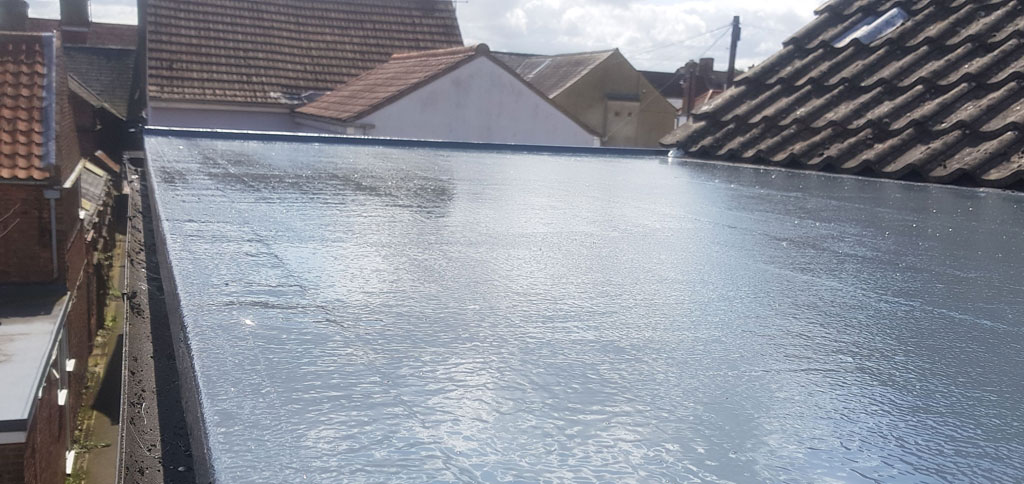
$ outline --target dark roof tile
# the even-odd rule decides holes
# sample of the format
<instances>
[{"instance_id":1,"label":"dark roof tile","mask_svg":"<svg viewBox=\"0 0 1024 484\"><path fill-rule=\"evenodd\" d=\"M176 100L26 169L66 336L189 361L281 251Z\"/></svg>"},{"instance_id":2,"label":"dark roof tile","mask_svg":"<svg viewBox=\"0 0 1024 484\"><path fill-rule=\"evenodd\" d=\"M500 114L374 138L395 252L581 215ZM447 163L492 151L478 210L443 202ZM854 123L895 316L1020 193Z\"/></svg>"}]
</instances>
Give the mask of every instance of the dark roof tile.
<instances>
[{"instance_id":1,"label":"dark roof tile","mask_svg":"<svg viewBox=\"0 0 1024 484\"><path fill-rule=\"evenodd\" d=\"M135 49L80 46L66 46L64 49L67 71L111 108L118 115L124 118L127 114L135 68Z\"/></svg>"},{"instance_id":2,"label":"dark roof tile","mask_svg":"<svg viewBox=\"0 0 1024 484\"><path fill-rule=\"evenodd\" d=\"M1019 87L1024 74L1024 5L1013 0L952 1L847 0L831 2L821 7L817 18L790 39L779 53L738 79L737 86L695 113L694 122L665 137L664 143L678 145L693 155L735 161L772 164L901 178L912 177L934 182L1020 187L1024 142L1024 90ZM897 6L909 13L909 20L888 35L866 45L856 40L838 48L831 43L865 18L876 17Z\"/></svg>"},{"instance_id":3,"label":"dark roof tile","mask_svg":"<svg viewBox=\"0 0 1024 484\"><path fill-rule=\"evenodd\" d=\"M618 51L614 50L554 55L539 55L495 52L493 55L550 98L553 98L569 87L604 61Z\"/></svg>"}]
</instances>

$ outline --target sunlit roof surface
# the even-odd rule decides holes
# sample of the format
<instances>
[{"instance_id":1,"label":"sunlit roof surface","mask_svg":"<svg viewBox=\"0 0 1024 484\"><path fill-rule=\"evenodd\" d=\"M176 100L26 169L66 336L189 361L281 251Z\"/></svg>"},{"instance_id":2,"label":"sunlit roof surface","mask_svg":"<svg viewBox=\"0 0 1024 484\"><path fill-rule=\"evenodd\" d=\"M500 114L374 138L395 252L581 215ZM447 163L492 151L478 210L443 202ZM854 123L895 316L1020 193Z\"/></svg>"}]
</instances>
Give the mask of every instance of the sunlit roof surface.
<instances>
[{"instance_id":1,"label":"sunlit roof surface","mask_svg":"<svg viewBox=\"0 0 1024 484\"><path fill-rule=\"evenodd\" d=\"M1018 481L1024 474L1024 320L1024 266L1024 195L705 163L668 164L656 157L555 155L250 139L215 139L157 132L146 139L153 178L203 401L213 463L219 482L353 482L643 482Z\"/></svg>"}]
</instances>

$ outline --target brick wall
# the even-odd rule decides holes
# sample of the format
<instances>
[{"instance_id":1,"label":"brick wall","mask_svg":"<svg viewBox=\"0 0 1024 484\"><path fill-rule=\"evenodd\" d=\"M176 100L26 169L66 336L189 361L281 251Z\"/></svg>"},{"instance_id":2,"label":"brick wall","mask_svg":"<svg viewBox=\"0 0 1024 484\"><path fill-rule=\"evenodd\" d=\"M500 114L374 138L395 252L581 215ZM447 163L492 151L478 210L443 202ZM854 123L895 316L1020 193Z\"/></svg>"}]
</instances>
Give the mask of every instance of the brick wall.
<instances>
[{"instance_id":1,"label":"brick wall","mask_svg":"<svg viewBox=\"0 0 1024 484\"><path fill-rule=\"evenodd\" d=\"M79 235L75 240L68 254L69 268L69 279L73 277L68 283L72 291L72 300L66 322L68 332L69 356L77 361L75 370L69 377L70 388L69 393L69 403L74 419L80 406L82 394L86 380L87 361L91 352L94 336L92 319L96 314L90 309L92 271L91 256L83 237ZM77 276L81 275L80 283Z\"/></svg>"},{"instance_id":2,"label":"brick wall","mask_svg":"<svg viewBox=\"0 0 1024 484\"><path fill-rule=\"evenodd\" d=\"M52 377L47 377L42 399L38 403L35 414L29 425L28 436L25 446L24 471L25 484L62 484L66 476L64 471L66 444L68 440L67 419L63 407L59 405L57 400L58 382Z\"/></svg>"},{"instance_id":3,"label":"brick wall","mask_svg":"<svg viewBox=\"0 0 1024 484\"><path fill-rule=\"evenodd\" d=\"M0 483L20 483L24 482L24 466L25 444L10 444L8 445L0 445Z\"/></svg>"},{"instance_id":4,"label":"brick wall","mask_svg":"<svg viewBox=\"0 0 1024 484\"><path fill-rule=\"evenodd\" d=\"M34 283L51 282L53 278L49 203L43 196L44 186L32 185L0 184L0 235L0 254L4 255L0 260L0 283Z\"/></svg>"},{"instance_id":5,"label":"brick wall","mask_svg":"<svg viewBox=\"0 0 1024 484\"><path fill-rule=\"evenodd\" d=\"M79 150L74 115L71 109L68 82L65 66L62 42L58 36L56 56L57 71L59 74L56 78L55 86L57 99L56 112L56 145L57 150L56 157L56 163L61 184L68 179L81 157Z\"/></svg>"},{"instance_id":6,"label":"brick wall","mask_svg":"<svg viewBox=\"0 0 1024 484\"><path fill-rule=\"evenodd\" d=\"M97 109L90 103L84 100L83 98L72 92L70 95L70 104L74 117L77 134L79 148L79 152L86 155L94 153L99 147L99 132L97 128L96 113Z\"/></svg>"}]
</instances>

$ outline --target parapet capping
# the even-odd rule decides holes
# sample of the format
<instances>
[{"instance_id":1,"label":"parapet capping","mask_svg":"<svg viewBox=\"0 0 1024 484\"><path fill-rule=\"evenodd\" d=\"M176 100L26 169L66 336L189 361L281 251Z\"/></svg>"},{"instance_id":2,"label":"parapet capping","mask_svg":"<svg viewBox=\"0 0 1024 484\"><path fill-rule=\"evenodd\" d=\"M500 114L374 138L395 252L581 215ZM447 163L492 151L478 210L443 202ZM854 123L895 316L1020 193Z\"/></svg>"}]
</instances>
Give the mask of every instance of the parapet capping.
<instances>
[{"instance_id":1,"label":"parapet capping","mask_svg":"<svg viewBox=\"0 0 1024 484\"><path fill-rule=\"evenodd\" d=\"M191 446L195 476L198 484L216 483L215 472L212 462L207 426L202 404L202 396L192 358L192 348L184 318L180 296L176 283L172 262L169 257L163 219L157 195L159 188L148 165L145 172L149 202L158 260L164 291L164 296L170 330L172 336L186 426Z\"/></svg>"}]
</instances>

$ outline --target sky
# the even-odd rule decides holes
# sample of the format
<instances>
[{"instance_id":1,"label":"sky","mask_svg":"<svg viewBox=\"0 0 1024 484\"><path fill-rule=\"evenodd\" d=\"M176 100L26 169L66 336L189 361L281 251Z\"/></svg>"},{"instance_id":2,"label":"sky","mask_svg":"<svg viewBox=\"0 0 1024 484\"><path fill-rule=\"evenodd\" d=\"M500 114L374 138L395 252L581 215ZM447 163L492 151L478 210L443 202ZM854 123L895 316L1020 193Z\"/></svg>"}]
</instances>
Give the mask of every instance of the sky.
<instances>
[{"instance_id":1,"label":"sky","mask_svg":"<svg viewBox=\"0 0 1024 484\"><path fill-rule=\"evenodd\" d=\"M673 71L692 58L715 57L717 70L724 70L728 59L729 33L726 27L735 15L740 15L743 32L738 51L737 67L745 68L762 61L780 48L782 41L812 19L814 9L825 0L456 0L460 23L466 44L486 43L494 50L547 54L600 50L618 48L639 69ZM135 0L91 0L93 19L102 22L136 23ZM29 0L31 16L55 18L59 16L58 0Z\"/></svg>"}]
</instances>

